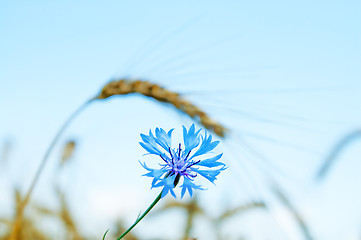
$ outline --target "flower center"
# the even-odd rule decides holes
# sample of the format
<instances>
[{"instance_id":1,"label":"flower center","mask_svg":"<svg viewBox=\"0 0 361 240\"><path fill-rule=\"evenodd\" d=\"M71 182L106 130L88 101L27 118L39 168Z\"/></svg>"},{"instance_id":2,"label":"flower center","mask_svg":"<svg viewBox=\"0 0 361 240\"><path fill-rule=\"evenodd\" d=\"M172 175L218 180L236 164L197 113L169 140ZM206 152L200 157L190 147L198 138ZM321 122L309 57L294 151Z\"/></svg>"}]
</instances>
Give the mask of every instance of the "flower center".
<instances>
[{"instance_id":1,"label":"flower center","mask_svg":"<svg viewBox=\"0 0 361 240\"><path fill-rule=\"evenodd\" d=\"M170 175L178 174L177 175L177 176L184 175L192 177L196 177L197 174L193 173L189 170L190 167L200 162L199 160L195 162L191 160L191 161L188 159L191 152L191 150L187 152L183 151L182 150L181 145L180 143L178 149L173 149L169 148L168 151L170 155L170 161L166 161L167 165L168 166ZM165 159L161 156L163 160Z\"/></svg>"}]
</instances>

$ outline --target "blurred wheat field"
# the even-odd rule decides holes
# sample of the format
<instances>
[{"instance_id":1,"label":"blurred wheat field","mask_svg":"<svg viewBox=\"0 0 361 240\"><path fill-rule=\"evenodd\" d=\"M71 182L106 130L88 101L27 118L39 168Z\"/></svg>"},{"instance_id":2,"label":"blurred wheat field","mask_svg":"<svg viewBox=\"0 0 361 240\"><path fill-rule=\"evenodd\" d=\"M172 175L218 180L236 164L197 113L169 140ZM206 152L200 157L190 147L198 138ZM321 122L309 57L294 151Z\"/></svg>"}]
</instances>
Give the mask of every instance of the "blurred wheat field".
<instances>
[{"instance_id":1,"label":"blurred wheat field","mask_svg":"<svg viewBox=\"0 0 361 240\"><path fill-rule=\"evenodd\" d=\"M168 197L124 239L360 239L361 211L357 204L361 199L357 189L360 166L360 100L361 87L359 66L361 50L357 40L361 36L356 23L361 19L356 10L360 3L349 1L327 5L323 3L270 3L200 2L169 3L161 2L50 3L45 4L35 1L31 3L0 3L0 14L2 38L0 64L4 67L0 73L0 108L3 112L0 122L0 239L101 239L106 230L111 229L106 239L115 239L127 229L158 193L157 189L150 190L150 184L138 162L144 153L139 146L139 134L158 127L169 129L195 123L220 140L226 163L229 167L214 186L207 184L207 191L198 191L193 198L175 199Z\"/></svg>"}]
</instances>

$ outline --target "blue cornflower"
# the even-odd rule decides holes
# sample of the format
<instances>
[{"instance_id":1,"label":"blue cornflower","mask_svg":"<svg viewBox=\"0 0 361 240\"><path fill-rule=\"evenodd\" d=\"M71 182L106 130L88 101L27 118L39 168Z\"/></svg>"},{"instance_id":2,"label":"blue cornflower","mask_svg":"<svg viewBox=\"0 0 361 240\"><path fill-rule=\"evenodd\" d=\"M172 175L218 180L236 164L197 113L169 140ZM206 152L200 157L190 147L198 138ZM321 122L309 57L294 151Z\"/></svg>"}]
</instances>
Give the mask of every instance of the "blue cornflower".
<instances>
[{"instance_id":1,"label":"blue cornflower","mask_svg":"<svg viewBox=\"0 0 361 240\"><path fill-rule=\"evenodd\" d=\"M183 136L184 146L183 148L180 142L177 148L171 148L171 136L174 129L172 129L167 133L161 128L155 128L155 137L150 129L149 135L142 134L140 135L143 141L139 144L150 154L158 155L162 159L161 168L157 169L150 168L144 163L140 164L149 172L143 175L153 178L152 187L163 187L161 198L170 193L176 198L173 188L178 184L180 180L183 180L181 195L182 198L187 190L192 197L193 189L205 190L201 186L193 183L193 180L199 175L213 183L220 172L226 169L226 165L218 160L222 157L222 153L210 158L200 159L202 155L206 154L213 150L219 143L219 141L212 141L212 136L205 133L204 136L200 134L201 129L195 132L195 128L194 124L187 130L183 125Z\"/></svg>"}]
</instances>

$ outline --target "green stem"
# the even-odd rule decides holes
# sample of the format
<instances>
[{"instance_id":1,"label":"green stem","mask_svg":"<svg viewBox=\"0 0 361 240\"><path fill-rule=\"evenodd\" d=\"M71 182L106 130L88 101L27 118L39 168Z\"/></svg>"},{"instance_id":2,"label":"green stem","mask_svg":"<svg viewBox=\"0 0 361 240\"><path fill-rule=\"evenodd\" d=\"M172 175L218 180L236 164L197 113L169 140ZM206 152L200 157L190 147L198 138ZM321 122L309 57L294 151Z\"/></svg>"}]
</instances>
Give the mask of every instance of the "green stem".
<instances>
[{"instance_id":1,"label":"green stem","mask_svg":"<svg viewBox=\"0 0 361 240\"><path fill-rule=\"evenodd\" d=\"M118 238L116 239L119 240L121 239L128 233L141 221L150 211L159 201L161 199L162 191L161 191L159 195L157 197L147 209L142 215L138 218L137 219L133 225L127 230Z\"/></svg>"}]
</instances>

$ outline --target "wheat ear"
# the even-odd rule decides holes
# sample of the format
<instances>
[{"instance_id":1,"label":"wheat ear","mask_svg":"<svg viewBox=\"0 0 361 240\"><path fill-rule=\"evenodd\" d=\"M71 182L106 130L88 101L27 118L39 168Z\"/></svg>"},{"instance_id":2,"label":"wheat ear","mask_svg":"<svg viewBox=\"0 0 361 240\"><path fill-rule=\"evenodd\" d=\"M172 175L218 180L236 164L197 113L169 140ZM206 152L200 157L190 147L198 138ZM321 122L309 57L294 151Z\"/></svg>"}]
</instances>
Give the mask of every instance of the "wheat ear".
<instances>
[{"instance_id":1,"label":"wheat ear","mask_svg":"<svg viewBox=\"0 0 361 240\"><path fill-rule=\"evenodd\" d=\"M212 131L217 135L221 137L224 137L226 133L226 128L214 120L210 118L207 114L198 107L189 101L184 98L178 93L169 90L157 84L152 83L148 81L123 79L112 81L105 85L100 93L95 99L105 99L117 95L123 95L133 93L138 93L164 103L168 103L172 105L192 118L198 121L202 125L206 128Z\"/></svg>"}]
</instances>

